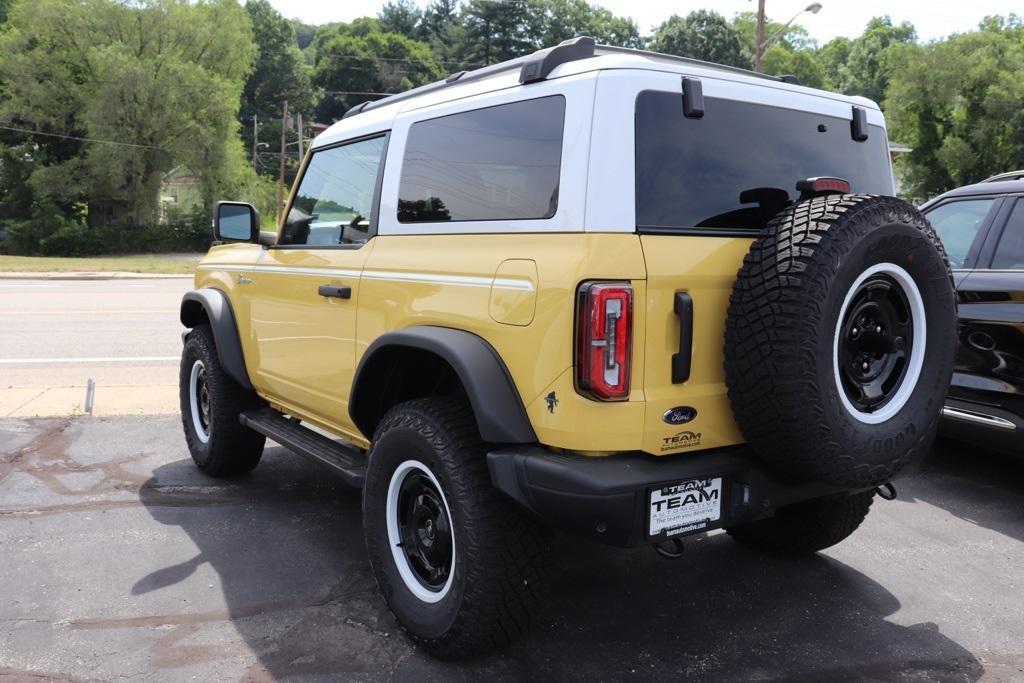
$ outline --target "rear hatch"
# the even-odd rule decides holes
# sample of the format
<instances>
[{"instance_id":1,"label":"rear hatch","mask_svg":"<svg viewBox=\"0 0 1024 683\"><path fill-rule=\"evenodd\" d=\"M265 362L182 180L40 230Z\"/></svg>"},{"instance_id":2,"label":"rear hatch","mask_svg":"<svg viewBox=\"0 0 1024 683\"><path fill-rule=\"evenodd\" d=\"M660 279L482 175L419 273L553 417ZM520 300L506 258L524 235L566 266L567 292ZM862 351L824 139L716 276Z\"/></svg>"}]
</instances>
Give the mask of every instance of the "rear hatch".
<instances>
[{"instance_id":1,"label":"rear hatch","mask_svg":"<svg viewBox=\"0 0 1024 683\"><path fill-rule=\"evenodd\" d=\"M894 194L885 129L869 124L867 140L855 141L851 131L852 105L848 119L836 115L836 101L823 98L822 114L756 103L705 97L703 118L686 118L679 92L644 91L636 100L636 219L647 268L646 333L644 388L646 403L644 451L660 455L724 446L743 442L728 405L723 368L723 339L728 302L735 276L754 238L770 218L798 198L796 182L809 177L832 176L848 180L853 192Z\"/></svg>"}]
</instances>

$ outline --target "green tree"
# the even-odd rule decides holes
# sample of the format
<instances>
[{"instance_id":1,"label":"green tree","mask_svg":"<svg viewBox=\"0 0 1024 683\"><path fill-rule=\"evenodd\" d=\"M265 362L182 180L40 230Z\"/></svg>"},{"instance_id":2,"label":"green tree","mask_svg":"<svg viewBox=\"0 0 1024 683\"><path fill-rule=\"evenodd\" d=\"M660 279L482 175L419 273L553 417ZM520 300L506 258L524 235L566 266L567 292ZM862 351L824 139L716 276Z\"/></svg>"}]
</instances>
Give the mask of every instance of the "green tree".
<instances>
[{"instance_id":1,"label":"green tree","mask_svg":"<svg viewBox=\"0 0 1024 683\"><path fill-rule=\"evenodd\" d=\"M756 34L757 16L755 12L746 11L736 14L731 23L732 27L736 30L747 54L752 62L756 53ZM792 24L778 40L773 45L781 46L793 51L805 51L814 52L818 46L817 42L800 24ZM765 37L768 38L772 36L783 27L782 23L767 19L765 26Z\"/></svg>"},{"instance_id":2,"label":"green tree","mask_svg":"<svg viewBox=\"0 0 1024 683\"><path fill-rule=\"evenodd\" d=\"M738 31L721 15L714 11L698 10L691 13L684 18L674 14L656 29L651 46L655 51L703 60L716 63L744 68L752 68L751 60L741 41Z\"/></svg>"},{"instance_id":3,"label":"green tree","mask_svg":"<svg viewBox=\"0 0 1024 683\"><path fill-rule=\"evenodd\" d=\"M444 71L426 44L398 34L373 32L362 36L353 36L341 29L321 42L312 83L326 92L317 110L319 120L329 122L339 119L350 107L375 96L366 93L397 93L441 78Z\"/></svg>"},{"instance_id":4,"label":"green tree","mask_svg":"<svg viewBox=\"0 0 1024 683\"><path fill-rule=\"evenodd\" d=\"M388 33L396 33L412 39L419 39L423 37L421 26L423 14L413 0L394 0L383 5L378 15L381 31Z\"/></svg>"},{"instance_id":5,"label":"green tree","mask_svg":"<svg viewBox=\"0 0 1024 683\"><path fill-rule=\"evenodd\" d=\"M844 37L837 37L825 44L817 53L817 60L824 71L827 87L836 90L843 90L843 84L846 77L846 69L852 44L851 39Z\"/></svg>"},{"instance_id":6,"label":"green tree","mask_svg":"<svg viewBox=\"0 0 1024 683\"><path fill-rule=\"evenodd\" d=\"M278 13L267 0L247 0L245 7L252 24L253 34L258 50L253 69L246 81L243 92L240 116L243 122L251 119L253 115L266 116L280 116L284 101L288 100L291 111L309 111L312 105L312 92L309 75L298 46L293 24Z\"/></svg>"},{"instance_id":7,"label":"green tree","mask_svg":"<svg viewBox=\"0 0 1024 683\"><path fill-rule=\"evenodd\" d=\"M254 51L249 19L235 0L209 0L195 5L184 0L145 0L128 4L106 0L37 0L14 3L0 41L0 79L4 91L0 103L0 123L39 131L102 140L109 143L64 141L59 148L40 136L36 141L46 159L32 171L30 183L40 199L64 203L105 201L124 207L119 218L128 224L151 220L156 212L161 174L182 163L201 179L207 203L239 173L236 117L244 79L251 67Z\"/></svg>"},{"instance_id":8,"label":"green tree","mask_svg":"<svg viewBox=\"0 0 1024 683\"><path fill-rule=\"evenodd\" d=\"M312 42L317 32L318 26L304 23L297 19L291 19L290 22L294 30L296 38L296 42L300 50L305 50Z\"/></svg>"},{"instance_id":9,"label":"green tree","mask_svg":"<svg viewBox=\"0 0 1024 683\"><path fill-rule=\"evenodd\" d=\"M1007 30L982 23L983 30L954 36L944 41L921 46L914 44L901 46L890 55L893 68L885 105L892 138L909 145L913 151L898 159L903 181L911 198L924 199L956 186L979 181L996 172L1024 167L1024 60L1024 47L1016 30Z\"/></svg>"},{"instance_id":10,"label":"green tree","mask_svg":"<svg viewBox=\"0 0 1024 683\"><path fill-rule=\"evenodd\" d=\"M541 22L533 14L534 7L529 0L470 0L460 8L459 18L464 28L463 42L460 49L462 59L469 63L492 64L521 56L534 50L539 39Z\"/></svg>"},{"instance_id":11,"label":"green tree","mask_svg":"<svg viewBox=\"0 0 1024 683\"><path fill-rule=\"evenodd\" d=\"M775 75L794 75L802 85L815 88L825 88L827 81L824 70L812 52L804 50L794 50L781 45L773 45L764 55L764 73Z\"/></svg>"},{"instance_id":12,"label":"green tree","mask_svg":"<svg viewBox=\"0 0 1024 683\"><path fill-rule=\"evenodd\" d=\"M628 18L616 16L605 8L593 5L583 0L533 0L532 18L531 25L535 26L533 39L537 48L550 46L577 36L592 36L600 43L635 48L643 47L643 43L636 23Z\"/></svg>"},{"instance_id":13,"label":"green tree","mask_svg":"<svg viewBox=\"0 0 1024 683\"><path fill-rule=\"evenodd\" d=\"M916 39L916 32L912 24L905 22L894 26L889 16L872 18L868 23L864 32L858 37L851 41L849 53L844 68L840 68L840 80L838 84L843 92L865 96L877 102L882 102L885 98L892 66L890 62L895 46L913 43Z\"/></svg>"}]
</instances>

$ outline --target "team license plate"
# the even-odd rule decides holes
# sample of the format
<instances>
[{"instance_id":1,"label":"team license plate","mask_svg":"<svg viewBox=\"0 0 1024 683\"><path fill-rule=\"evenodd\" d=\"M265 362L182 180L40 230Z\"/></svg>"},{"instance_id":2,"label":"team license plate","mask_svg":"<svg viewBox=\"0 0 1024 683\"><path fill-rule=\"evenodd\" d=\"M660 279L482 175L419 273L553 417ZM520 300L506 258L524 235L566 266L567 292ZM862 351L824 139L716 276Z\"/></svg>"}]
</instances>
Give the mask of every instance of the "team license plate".
<instances>
[{"instance_id":1,"label":"team license plate","mask_svg":"<svg viewBox=\"0 0 1024 683\"><path fill-rule=\"evenodd\" d=\"M722 485L722 478L712 478L687 481L650 491L649 536L655 536L664 533L669 536L700 531L719 520L721 515Z\"/></svg>"}]
</instances>

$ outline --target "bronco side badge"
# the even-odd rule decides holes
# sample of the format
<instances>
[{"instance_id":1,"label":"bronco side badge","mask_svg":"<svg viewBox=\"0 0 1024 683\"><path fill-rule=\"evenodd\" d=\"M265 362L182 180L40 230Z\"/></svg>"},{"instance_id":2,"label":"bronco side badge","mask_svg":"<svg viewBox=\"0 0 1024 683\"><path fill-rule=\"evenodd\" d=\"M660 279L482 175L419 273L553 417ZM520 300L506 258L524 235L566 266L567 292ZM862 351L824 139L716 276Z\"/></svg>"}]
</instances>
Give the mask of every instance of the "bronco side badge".
<instances>
[{"instance_id":1,"label":"bronco side badge","mask_svg":"<svg viewBox=\"0 0 1024 683\"><path fill-rule=\"evenodd\" d=\"M663 421L671 425L678 425L687 423L693 420L697 417L697 410L689 406L679 406L671 408L664 413L662 417Z\"/></svg>"}]
</instances>

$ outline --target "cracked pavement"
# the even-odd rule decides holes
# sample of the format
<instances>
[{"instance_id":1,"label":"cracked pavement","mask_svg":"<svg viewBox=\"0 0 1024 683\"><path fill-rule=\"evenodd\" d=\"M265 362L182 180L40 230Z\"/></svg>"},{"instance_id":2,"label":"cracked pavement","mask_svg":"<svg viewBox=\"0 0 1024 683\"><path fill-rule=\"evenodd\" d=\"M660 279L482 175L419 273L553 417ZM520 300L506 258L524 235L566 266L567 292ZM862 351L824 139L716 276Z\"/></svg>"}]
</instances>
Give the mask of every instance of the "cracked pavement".
<instances>
[{"instance_id":1,"label":"cracked pavement","mask_svg":"<svg viewBox=\"0 0 1024 683\"><path fill-rule=\"evenodd\" d=\"M1024 680L1024 461L950 442L940 444L920 475L897 483L901 498L889 504L878 499L863 528L848 541L815 557L786 561L757 556L719 533L689 539L683 559L667 562L646 548L623 551L558 537L554 546L554 579L546 611L528 636L501 653L462 663L435 662L409 643L378 596L363 549L359 494L272 443L254 473L233 481L212 480L191 466L177 416L0 419L0 663L0 681L17 680L453 680L542 678L619 680L694 676L714 680Z\"/></svg>"}]
</instances>

